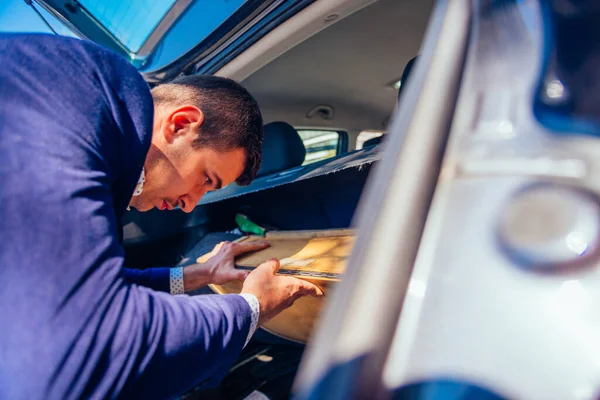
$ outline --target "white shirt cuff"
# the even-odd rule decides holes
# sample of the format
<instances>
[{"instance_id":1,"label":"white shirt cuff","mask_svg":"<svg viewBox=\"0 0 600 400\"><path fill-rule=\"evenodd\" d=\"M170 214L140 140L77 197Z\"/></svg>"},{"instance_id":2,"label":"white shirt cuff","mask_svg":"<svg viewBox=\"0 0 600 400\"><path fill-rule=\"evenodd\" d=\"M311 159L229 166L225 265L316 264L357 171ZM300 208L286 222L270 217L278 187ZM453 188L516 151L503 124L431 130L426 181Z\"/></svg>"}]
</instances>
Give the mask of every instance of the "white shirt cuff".
<instances>
[{"instance_id":1,"label":"white shirt cuff","mask_svg":"<svg viewBox=\"0 0 600 400\"><path fill-rule=\"evenodd\" d=\"M240 294L246 301L250 307L252 312L251 319L251 323L247 338L244 347L247 345L251 338L257 328L260 315L260 306L258 300L255 295L247 293L243 293L245 294Z\"/></svg>"},{"instance_id":2,"label":"white shirt cuff","mask_svg":"<svg viewBox=\"0 0 600 400\"><path fill-rule=\"evenodd\" d=\"M185 293L184 289L183 272L183 267L170 268L170 294L174 295L183 294Z\"/></svg>"}]
</instances>

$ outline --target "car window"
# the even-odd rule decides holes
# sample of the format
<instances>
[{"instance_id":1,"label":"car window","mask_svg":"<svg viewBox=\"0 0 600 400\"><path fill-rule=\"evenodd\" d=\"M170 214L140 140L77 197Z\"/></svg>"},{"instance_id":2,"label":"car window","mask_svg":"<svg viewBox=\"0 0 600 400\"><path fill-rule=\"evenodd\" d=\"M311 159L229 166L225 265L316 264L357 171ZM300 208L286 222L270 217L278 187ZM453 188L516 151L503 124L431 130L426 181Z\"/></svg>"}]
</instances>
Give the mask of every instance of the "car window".
<instances>
[{"instance_id":1,"label":"car window","mask_svg":"<svg viewBox=\"0 0 600 400\"><path fill-rule=\"evenodd\" d=\"M169 31L162 38L157 51L144 69L156 69L168 64L177 59L189 51L195 46L203 42L212 34L222 27L226 20L236 14L248 0L205 0L201 1L195 1L190 4L184 16L177 21ZM225 36L225 31L220 33ZM228 29L232 29L231 25Z\"/></svg>"},{"instance_id":2,"label":"car window","mask_svg":"<svg viewBox=\"0 0 600 400\"><path fill-rule=\"evenodd\" d=\"M126 1L116 0L79 0L79 4L89 13L120 42L132 53L138 52L145 41L174 4L177 0L130 0Z\"/></svg>"},{"instance_id":3,"label":"car window","mask_svg":"<svg viewBox=\"0 0 600 400\"><path fill-rule=\"evenodd\" d=\"M132 53L137 53L159 24L171 11L173 15L168 18L176 18L175 11L180 12L182 10L175 10L176 3L189 3L189 1L165 0L79 0L80 4L112 35ZM206 0L193 2L185 12L192 15L197 9L202 9L201 15L194 18L195 22L193 36L193 44L202 41L238 9L247 0ZM179 55L190 48L181 49ZM183 41L180 36L179 41Z\"/></svg>"},{"instance_id":4,"label":"car window","mask_svg":"<svg viewBox=\"0 0 600 400\"><path fill-rule=\"evenodd\" d=\"M346 151L343 144L346 133L332 130L318 130L300 129L298 132L306 148L306 156L303 165L306 165L315 162L333 157L341 153Z\"/></svg>"},{"instance_id":5,"label":"car window","mask_svg":"<svg viewBox=\"0 0 600 400\"><path fill-rule=\"evenodd\" d=\"M356 150L362 149L365 142L371 139L382 136L384 133L380 131L373 131L368 130L360 132L360 133L357 138L356 145Z\"/></svg>"},{"instance_id":6,"label":"car window","mask_svg":"<svg viewBox=\"0 0 600 400\"><path fill-rule=\"evenodd\" d=\"M93 41L111 49L125 57L140 70L153 70L171 63L201 44L211 47L239 23L261 7L262 2L247 0L81 0L74 1L56 0L38 0L30 3L35 4L71 27L82 37ZM23 0L6 0L11 4Z\"/></svg>"}]
</instances>

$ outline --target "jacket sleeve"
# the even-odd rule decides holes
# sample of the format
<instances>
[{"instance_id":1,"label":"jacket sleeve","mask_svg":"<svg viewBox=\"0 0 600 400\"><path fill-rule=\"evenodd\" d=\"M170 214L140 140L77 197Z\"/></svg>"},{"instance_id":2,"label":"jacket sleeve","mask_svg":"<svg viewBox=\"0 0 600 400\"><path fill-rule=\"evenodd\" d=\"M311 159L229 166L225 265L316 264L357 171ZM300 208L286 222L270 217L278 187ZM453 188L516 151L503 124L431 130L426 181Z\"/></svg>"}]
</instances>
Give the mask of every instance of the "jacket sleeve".
<instances>
[{"instance_id":1,"label":"jacket sleeve","mask_svg":"<svg viewBox=\"0 0 600 400\"><path fill-rule=\"evenodd\" d=\"M218 383L231 367L239 355L245 343L250 326L251 314L250 308L244 299L237 295L172 296L164 293L154 292L143 287L132 286L127 289L131 298L153 311L149 314L139 315L136 333L130 332L120 339L131 349L127 363L133 360L141 361L127 374L128 381L121 392L122 398L170 398L209 380L213 383ZM132 304L129 310L134 311L137 307Z\"/></svg>"},{"instance_id":2,"label":"jacket sleeve","mask_svg":"<svg viewBox=\"0 0 600 400\"><path fill-rule=\"evenodd\" d=\"M124 268L123 271L123 278L129 282L150 288L157 291L170 293L170 268L166 267L162 267L158 268L150 268L143 270Z\"/></svg>"},{"instance_id":3,"label":"jacket sleeve","mask_svg":"<svg viewBox=\"0 0 600 400\"><path fill-rule=\"evenodd\" d=\"M104 260L100 268L107 274L92 274L96 278L101 275L106 279L83 280L63 304L51 329L54 334L72 339L65 343L67 357L60 366L55 365L54 380L48 393L49 397L66 398L75 391L78 397L112 397L158 399L172 398L207 381L218 383L232 366L244 346L251 326L252 311L245 299L238 295L175 296L129 282L123 275L122 257L118 248L112 254L99 257ZM94 294L90 294L89 286L94 286ZM113 273L113 266L122 272Z\"/></svg>"}]
</instances>

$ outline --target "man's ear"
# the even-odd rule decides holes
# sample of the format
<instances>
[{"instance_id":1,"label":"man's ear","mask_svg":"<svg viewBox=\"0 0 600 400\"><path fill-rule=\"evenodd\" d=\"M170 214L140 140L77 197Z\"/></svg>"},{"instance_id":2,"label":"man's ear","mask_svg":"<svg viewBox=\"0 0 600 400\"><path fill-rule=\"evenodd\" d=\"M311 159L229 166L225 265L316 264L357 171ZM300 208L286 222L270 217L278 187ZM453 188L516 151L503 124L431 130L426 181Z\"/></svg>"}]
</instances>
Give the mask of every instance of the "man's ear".
<instances>
[{"instance_id":1,"label":"man's ear","mask_svg":"<svg viewBox=\"0 0 600 400\"><path fill-rule=\"evenodd\" d=\"M188 106L181 106L172 111L168 118L168 122L165 131L164 129L165 140L170 143L178 137L184 137L193 140L199 131L200 126L204 123L204 114L199 108L190 105Z\"/></svg>"}]
</instances>

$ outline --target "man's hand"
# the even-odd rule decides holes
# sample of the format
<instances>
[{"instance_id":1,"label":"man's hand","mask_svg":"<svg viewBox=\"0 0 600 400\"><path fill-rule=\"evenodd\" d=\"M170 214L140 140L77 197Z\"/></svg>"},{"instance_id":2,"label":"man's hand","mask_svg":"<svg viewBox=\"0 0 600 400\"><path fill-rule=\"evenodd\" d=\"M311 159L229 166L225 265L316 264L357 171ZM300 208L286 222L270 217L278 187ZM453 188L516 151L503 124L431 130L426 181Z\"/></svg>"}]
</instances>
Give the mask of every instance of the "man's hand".
<instances>
[{"instance_id":1,"label":"man's hand","mask_svg":"<svg viewBox=\"0 0 600 400\"><path fill-rule=\"evenodd\" d=\"M211 279L211 283L216 284L223 284L235 280L245 280L250 272L236 269L235 268L234 258L242 254L254 251L263 250L269 246L268 242L264 241L262 242L237 243L225 242L219 243L211 253L211 258L203 265L207 265L210 270Z\"/></svg>"},{"instance_id":2,"label":"man's hand","mask_svg":"<svg viewBox=\"0 0 600 400\"><path fill-rule=\"evenodd\" d=\"M263 324L293 304L299 298L308 295L318 297L323 295L322 290L312 283L292 277L275 275L280 266L278 259L274 259L262 264L250 273L244 282L241 293L248 293L256 296L260 305L260 315L259 324Z\"/></svg>"},{"instance_id":3,"label":"man's hand","mask_svg":"<svg viewBox=\"0 0 600 400\"><path fill-rule=\"evenodd\" d=\"M249 272L235 269L234 259L241 254L264 249L270 246L268 242L235 243L227 242L221 242L211 251L209 259L204 263L187 266L183 268L184 288L186 292L191 291L210 284L222 284L237 280L243 281L248 276Z\"/></svg>"}]
</instances>

